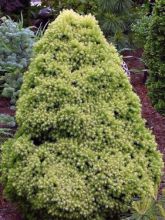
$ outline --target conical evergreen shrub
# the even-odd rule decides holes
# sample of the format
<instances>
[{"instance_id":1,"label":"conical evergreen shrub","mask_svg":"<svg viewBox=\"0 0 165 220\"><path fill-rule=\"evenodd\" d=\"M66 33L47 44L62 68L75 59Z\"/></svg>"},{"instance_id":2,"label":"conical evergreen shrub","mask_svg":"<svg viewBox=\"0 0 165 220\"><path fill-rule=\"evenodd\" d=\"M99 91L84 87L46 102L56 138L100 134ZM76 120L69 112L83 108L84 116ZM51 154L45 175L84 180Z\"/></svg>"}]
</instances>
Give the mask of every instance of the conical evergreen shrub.
<instances>
[{"instance_id":1,"label":"conical evergreen shrub","mask_svg":"<svg viewBox=\"0 0 165 220\"><path fill-rule=\"evenodd\" d=\"M148 88L150 97L153 104L156 109L161 113L165 115L165 1L163 0L157 0L155 5L154 12L152 17L150 26L149 30L149 34L146 45L145 46L145 57L146 63L149 68L149 73Z\"/></svg>"},{"instance_id":2,"label":"conical evergreen shrub","mask_svg":"<svg viewBox=\"0 0 165 220\"><path fill-rule=\"evenodd\" d=\"M108 217L128 210L133 200L138 199L153 191L155 185L159 183L161 174L162 160L150 131L146 128L140 113L141 109L138 97L134 94L127 78L121 66L121 59L113 46L107 43L95 19L91 16L81 16L72 11L66 10L50 25L45 34L35 47L35 56L25 77L17 107L17 120L19 129L14 139L8 141L2 148L1 170L2 174L2 181L5 186L5 191L8 196L21 203L28 210L27 219L30 212L35 219L58 220L104 220ZM33 219L31 215L28 219Z\"/></svg>"}]
</instances>

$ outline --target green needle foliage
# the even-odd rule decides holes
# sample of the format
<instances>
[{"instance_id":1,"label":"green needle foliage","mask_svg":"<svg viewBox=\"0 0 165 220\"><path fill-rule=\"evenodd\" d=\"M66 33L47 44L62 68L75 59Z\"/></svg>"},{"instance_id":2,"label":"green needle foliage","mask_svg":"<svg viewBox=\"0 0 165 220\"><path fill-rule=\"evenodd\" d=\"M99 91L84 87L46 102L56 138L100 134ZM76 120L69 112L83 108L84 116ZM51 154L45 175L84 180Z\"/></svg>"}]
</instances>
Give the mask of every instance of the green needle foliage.
<instances>
[{"instance_id":1,"label":"green needle foliage","mask_svg":"<svg viewBox=\"0 0 165 220\"><path fill-rule=\"evenodd\" d=\"M0 114L0 149L1 151L1 146L3 142L7 140L9 137L13 136L12 128L16 126L15 122L15 118L12 116L7 115L3 114Z\"/></svg>"},{"instance_id":2,"label":"green needle foliage","mask_svg":"<svg viewBox=\"0 0 165 220\"><path fill-rule=\"evenodd\" d=\"M119 214L128 210L133 200L145 196L154 191L155 184L159 184L163 164L160 153L156 149L156 144L150 131L145 127L145 123L141 116L141 107L138 97L133 93L132 88L121 66L122 61L113 45L107 43L95 19L91 15L81 16L72 11L66 10L49 26L44 35L35 45L35 55L28 72L25 76L17 108L17 121L19 129L15 137L4 144L2 151L1 165L2 181L7 195L14 200L21 203L27 211L25 219L94 220L118 219Z\"/></svg>"},{"instance_id":3,"label":"green needle foliage","mask_svg":"<svg viewBox=\"0 0 165 220\"><path fill-rule=\"evenodd\" d=\"M0 115L0 124L6 125L10 127L14 127L16 125L15 122L14 117L9 115L1 114Z\"/></svg>"},{"instance_id":4,"label":"green needle foliage","mask_svg":"<svg viewBox=\"0 0 165 220\"><path fill-rule=\"evenodd\" d=\"M43 6L50 6L55 9L56 13L58 10L58 12L64 9L73 9L77 11L82 14L92 13L93 15L98 9L98 0L43 0L41 1Z\"/></svg>"},{"instance_id":5,"label":"green needle foliage","mask_svg":"<svg viewBox=\"0 0 165 220\"><path fill-rule=\"evenodd\" d=\"M165 218L165 191L163 191L163 193L158 199L157 191L158 193L158 189L156 187L155 194L146 196L148 197L143 198L139 201L134 202L133 205L133 209L132 214L130 217L122 219L125 220L164 220Z\"/></svg>"},{"instance_id":6,"label":"green needle foliage","mask_svg":"<svg viewBox=\"0 0 165 220\"><path fill-rule=\"evenodd\" d=\"M149 29L149 33L145 47L145 55L144 53L146 63L150 71L149 72L149 76L148 85L149 95L154 106L159 112L165 115L165 33L165 1L163 0L158 0L160 1L156 1L156 3L154 11Z\"/></svg>"},{"instance_id":7,"label":"green needle foliage","mask_svg":"<svg viewBox=\"0 0 165 220\"><path fill-rule=\"evenodd\" d=\"M83 14L87 14L92 13L90 14L97 16L95 17L99 20L99 24L107 39L111 42L113 42L118 49L131 46L132 41L131 38L131 24L135 21L138 16L137 11L137 3L131 0L63 0L59 1L51 0L44 0L42 1L43 5L49 5L55 9L55 13L58 14L59 11L63 9L73 9L77 12Z\"/></svg>"},{"instance_id":8,"label":"green needle foliage","mask_svg":"<svg viewBox=\"0 0 165 220\"><path fill-rule=\"evenodd\" d=\"M1 95L8 98L11 98L11 103L14 105L19 95L20 88L22 84L23 79L23 75L24 73L27 69L30 59L32 55L32 49L35 39L34 33L28 28L23 28L23 20L17 23L8 18L3 17L2 20L1 18L2 22L0 25L0 90L1 88L0 95Z\"/></svg>"}]
</instances>

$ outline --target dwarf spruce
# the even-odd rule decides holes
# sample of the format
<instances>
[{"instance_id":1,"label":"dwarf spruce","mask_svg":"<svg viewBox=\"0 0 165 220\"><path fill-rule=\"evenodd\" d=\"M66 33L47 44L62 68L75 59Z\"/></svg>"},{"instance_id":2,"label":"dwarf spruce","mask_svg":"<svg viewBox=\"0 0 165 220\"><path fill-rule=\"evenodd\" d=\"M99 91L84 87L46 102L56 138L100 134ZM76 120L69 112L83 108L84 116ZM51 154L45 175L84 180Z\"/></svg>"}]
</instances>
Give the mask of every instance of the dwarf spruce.
<instances>
[{"instance_id":1,"label":"dwarf spruce","mask_svg":"<svg viewBox=\"0 0 165 220\"><path fill-rule=\"evenodd\" d=\"M27 212L26 219L77 220L104 220L111 216L128 210L133 201L154 191L155 185L159 183L161 174L162 162L160 154L156 149L156 144L150 131L145 127L145 123L141 116L141 106L138 98L134 93L130 84L121 66L121 59L113 45L107 43L94 17L90 16L81 16L72 11L67 10L62 12L56 20L50 24L45 34L35 45L35 53L28 72L24 75L24 80L17 106L17 121L19 128L15 137L4 144L2 148L1 168L2 180L7 195L23 205Z\"/></svg>"}]
</instances>

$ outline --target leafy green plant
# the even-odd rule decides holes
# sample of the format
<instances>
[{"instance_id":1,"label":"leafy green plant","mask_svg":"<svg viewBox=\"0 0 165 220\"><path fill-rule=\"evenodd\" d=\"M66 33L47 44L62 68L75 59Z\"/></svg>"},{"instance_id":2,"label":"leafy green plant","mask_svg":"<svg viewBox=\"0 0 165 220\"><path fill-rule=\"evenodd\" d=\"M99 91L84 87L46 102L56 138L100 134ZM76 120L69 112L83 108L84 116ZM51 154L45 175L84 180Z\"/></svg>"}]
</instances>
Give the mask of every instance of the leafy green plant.
<instances>
[{"instance_id":1,"label":"leafy green plant","mask_svg":"<svg viewBox=\"0 0 165 220\"><path fill-rule=\"evenodd\" d=\"M144 48L145 43L146 45L146 40L149 34L149 27L151 22L152 16L149 16L146 15L142 16L138 21L137 19L136 25L135 23L132 27L132 31L134 32L134 37L135 37L134 41L135 41L138 47Z\"/></svg>"},{"instance_id":2,"label":"leafy green plant","mask_svg":"<svg viewBox=\"0 0 165 220\"><path fill-rule=\"evenodd\" d=\"M154 185L159 183L163 164L161 156L157 150L154 138L149 130L145 127L145 123L141 116L141 107L138 97L133 91L128 79L121 66L122 61L114 46L106 41L94 17L90 16L81 16L71 10L67 10L62 12L54 22L50 24L43 37L36 43L34 51L35 55L30 65L28 73L24 75L24 80L17 106L16 118L19 128L15 137L4 144L2 148L1 164L2 182L5 187L5 192L8 197L22 204L26 210L25 219L32 219L95 220L118 219L120 213L127 211L134 199L146 196L154 190ZM29 218L27 213L32 214Z\"/></svg>"},{"instance_id":3,"label":"leafy green plant","mask_svg":"<svg viewBox=\"0 0 165 220\"><path fill-rule=\"evenodd\" d=\"M158 199L157 191L156 189L155 194L154 194L141 199L140 201L137 201L133 203L133 209L132 214L130 217L122 219L125 220L164 220L165 218L165 191L163 191L163 193Z\"/></svg>"},{"instance_id":4,"label":"leafy green plant","mask_svg":"<svg viewBox=\"0 0 165 220\"><path fill-rule=\"evenodd\" d=\"M35 40L34 35L34 33L28 28L23 28L23 19L18 23L14 22L9 18L2 17L2 22L0 26L0 79L1 95L5 97L11 98L11 103L14 105L18 97L20 88L22 84L23 78L23 74L27 69L30 59L32 55L32 48Z\"/></svg>"},{"instance_id":5,"label":"leafy green plant","mask_svg":"<svg viewBox=\"0 0 165 220\"><path fill-rule=\"evenodd\" d=\"M149 91L149 95L154 106L159 112L165 115L165 62L165 38L164 34L165 30L165 4L164 0L158 0L160 1L156 1L155 9L154 10L150 25L149 32L145 46L144 56L146 64L147 65L149 69L149 73L148 84L147 86Z\"/></svg>"}]
</instances>

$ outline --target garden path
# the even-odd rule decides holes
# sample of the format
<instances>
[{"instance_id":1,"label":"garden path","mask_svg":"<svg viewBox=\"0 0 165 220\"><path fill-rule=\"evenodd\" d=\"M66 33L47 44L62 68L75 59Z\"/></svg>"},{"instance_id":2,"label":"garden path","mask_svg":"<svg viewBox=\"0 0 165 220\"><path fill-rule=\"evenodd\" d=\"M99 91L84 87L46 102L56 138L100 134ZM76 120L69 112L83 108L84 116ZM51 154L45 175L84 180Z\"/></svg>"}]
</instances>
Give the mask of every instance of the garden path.
<instances>
[{"instance_id":1,"label":"garden path","mask_svg":"<svg viewBox=\"0 0 165 220\"><path fill-rule=\"evenodd\" d=\"M144 82L145 77L143 73L131 73L131 83L133 87L133 89L137 94L139 97L141 101L142 107L142 116L146 121L146 126L150 128L155 136L156 141L158 145L158 148L163 155L163 159L165 164L165 117L164 117L157 112L153 107L149 98L147 95L147 89ZM136 69L144 67L142 62L138 59L142 56L142 50L138 50L134 52L128 52L123 56L128 56L128 58L124 60L127 64L129 69ZM164 168L164 176L162 179L162 181L160 189L164 188L165 190L165 166ZM129 56L133 56L130 59Z\"/></svg>"}]
</instances>

